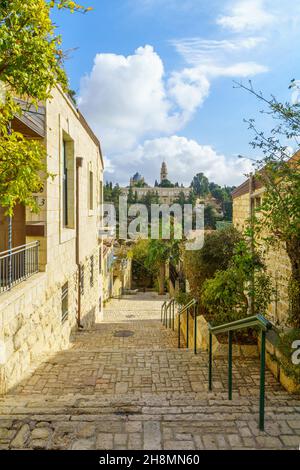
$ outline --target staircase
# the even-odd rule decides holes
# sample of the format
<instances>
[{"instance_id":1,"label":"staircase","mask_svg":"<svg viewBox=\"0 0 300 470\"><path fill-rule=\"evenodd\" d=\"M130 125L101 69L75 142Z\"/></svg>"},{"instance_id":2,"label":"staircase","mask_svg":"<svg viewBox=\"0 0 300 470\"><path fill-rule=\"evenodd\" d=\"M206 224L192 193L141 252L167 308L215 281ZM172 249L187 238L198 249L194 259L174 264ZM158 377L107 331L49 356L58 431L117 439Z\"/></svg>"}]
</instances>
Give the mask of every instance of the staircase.
<instances>
[{"instance_id":1,"label":"staircase","mask_svg":"<svg viewBox=\"0 0 300 470\"><path fill-rule=\"evenodd\" d=\"M205 352L194 355L192 351L177 348L177 334L161 325L160 318L162 299L154 294L142 294L111 301L105 312L104 322L95 326L92 330L79 332L71 348L47 359L25 380L0 401L0 449L95 449L99 450L122 449L173 449L177 450L214 449L298 449L300 438L300 409L298 397L290 397L268 372L266 376L266 421L265 432L259 431L257 423L258 417L259 365L255 359L235 360L233 371L233 401L227 402L227 361L218 360L214 361L214 374L213 391L208 393L208 356Z\"/></svg>"}]
</instances>

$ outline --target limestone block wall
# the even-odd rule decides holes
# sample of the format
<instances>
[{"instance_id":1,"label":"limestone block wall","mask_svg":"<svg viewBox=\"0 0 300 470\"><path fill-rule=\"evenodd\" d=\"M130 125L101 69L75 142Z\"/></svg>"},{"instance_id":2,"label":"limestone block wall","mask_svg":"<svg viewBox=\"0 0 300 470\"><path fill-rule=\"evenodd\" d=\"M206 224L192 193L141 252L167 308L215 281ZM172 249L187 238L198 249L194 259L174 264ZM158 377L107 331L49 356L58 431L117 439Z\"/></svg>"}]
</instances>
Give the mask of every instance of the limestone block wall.
<instances>
[{"instance_id":1,"label":"limestone block wall","mask_svg":"<svg viewBox=\"0 0 300 470\"><path fill-rule=\"evenodd\" d=\"M67 277L68 287L68 315L66 320L62 321L62 284L54 281L50 287L46 273L40 273L15 287L12 291L1 295L0 314L0 342L1 346L0 367L0 393L4 393L26 377L32 365L36 365L46 355L69 347L72 340L72 335L77 328L77 310L78 272L77 268ZM98 256L99 250L95 250L94 279L93 286L91 283L90 262L89 258L83 263L85 275L84 282L84 289L81 299L82 318L81 322L84 328L90 328L98 318L99 312L99 288Z\"/></svg>"},{"instance_id":2,"label":"limestone block wall","mask_svg":"<svg viewBox=\"0 0 300 470\"><path fill-rule=\"evenodd\" d=\"M4 393L23 379L30 371L31 366L43 357L43 353L51 353L68 347L72 328L75 324L76 306L76 289L77 277L75 272L70 280L69 317L62 325L61 316L61 291L57 285L47 289L47 277L45 273L40 273L29 279L1 297L0 318L1 329L0 340L4 346L4 351L0 367L1 373L0 391Z\"/></svg>"},{"instance_id":3,"label":"limestone block wall","mask_svg":"<svg viewBox=\"0 0 300 470\"><path fill-rule=\"evenodd\" d=\"M138 200L150 193L158 194L160 203L168 204L172 204L179 197L180 193L184 193L185 196L188 197L190 193L190 188L184 188L180 187L172 188L148 187L141 188L137 187L132 187L133 193L137 192ZM129 188L122 188L122 194L128 196Z\"/></svg>"},{"instance_id":4,"label":"limestone block wall","mask_svg":"<svg viewBox=\"0 0 300 470\"><path fill-rule=\"evenodd\" d=\"M208 324L204 316L197 316L196 329L197 327L197 334L196 338L197 350L202 351L208 351L209 347L209 331ZM194 318L190 315L187 317L186 313L181 315L181 320L180 324L181 328L181 337L186 347L187 343L187 319L189 323L188 328L188 340L189 349L194 350ZM249 357L258 357L258 350L257 345L241 345L233 344L232 352L234 357L242 357L240 356ZM223 358L228 356L228 345L219 341L218 337L214 336L212 345L213 357L218 358ZM176 329L178 332L178 318L176 318Z\"/></svg>"},{"instance_id":5,"label":"limestone block wall","mask_svg":"<svg viewBox=\"0 0 300 470\"><path fill-rule=\"evenodd\" d=\"M77 329L78 293L79 281L81 288L81 323L85 329L101 319L101 307L102 287L100 267L101 245L98 239L100 218L101 184L103 180L103 167L99 145L70 101L58 88L52 91L53 97L46 107L46 125L47 169L55 176L46 181L43 192L38 196L42 204L40 213L36 216L27 211L26 221L41 222L45 225L45 236L40 238L40 273L26 280L0 296L0 391L5 392L24 378L34 364L46 354L53 353L61 349L69 347L73 332ZM69 217L68 226L65 226L63 218L63 168L62 147L65 138L70 152L70 163L68 175ZM79 171L79 220L76 221L76 160L79 156L83 160ZM83 274L80 279L76 259L76 222L79 226L79 260ZM67 283L68 290L67 300L63 305L62 292ZM35 240L27 237L27 242ZM67 317L62 316L67 309ZM91 192L91 178L93 183Z\"/></svg>"},{"instance_id":6,"label":"limestone block wall","mask_svg":"<svg viewBox=\"0 0 300 470\"><path fill-rule=\"evenodd\" d=\"M245 227L247 219L249 219L250 213L250 206L249 193L242 195L239 197L233 199L233 223L236 227L237 228L242 231Z\"/></svg>"},{"instance_id":7,"label":"limestone block wall","mask_svg":"<svg viewBox=\"0 0 300 470\"><path fill-rule=\"evenodd\" d=\"M284 326L288 319L288 285L291 272L291 267L289 259L283 244L277 245L266 250L266 261L267 269L271 276L273 284L276 294L272 302L269 307L269 311L270 319L276 323ZM250 209L249 192L233 199L233 224L242 232L250 215Z\"/></svg>"}]
</instances>

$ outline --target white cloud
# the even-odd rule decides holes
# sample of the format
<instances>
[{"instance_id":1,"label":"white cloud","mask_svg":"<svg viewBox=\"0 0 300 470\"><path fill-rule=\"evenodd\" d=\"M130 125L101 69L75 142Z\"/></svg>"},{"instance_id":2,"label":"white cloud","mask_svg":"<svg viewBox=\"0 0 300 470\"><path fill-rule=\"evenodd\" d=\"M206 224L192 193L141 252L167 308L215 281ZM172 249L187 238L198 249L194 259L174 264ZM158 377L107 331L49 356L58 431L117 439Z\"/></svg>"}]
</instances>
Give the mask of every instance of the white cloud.
<instances>
[{"instance_id":1,"label":"white cloud","mask_svg":"<svg viewBox=\"0 0 300 470\"><path fill-rule=\"evenodd\" d=\"M166 161L169 171L169 178L174 182L182 183L189 186L194 175L203 171L210 181L215 181L216 183L229 185L240 184L244 179L244 175L248 173L251 169L251 164L246 160L241 160L236 157L228 158L217 152L210 145L201 145L197 141L188 139L184 137L173 135L173 136L154 139L146 141L130 152L121 153L113 156L113 164L116 169L116 181L118 181L123 185L128 185L130 176L137 171L141 172L150 186L154 183L155 179L159 179L160 170L162 161Z\"/></svg>"},{"instance_id":2,"label":"white cloud","mask_svg":"<svg viewBox=\"0 0 300 470\"><path fill-rule=\"evenodd\" d=\"M192 176L198 172L205 172L210 179L222 184L233 184L241 182L244 174L249 169L247 163L236 159L226 159L224 155L220 155L211 146L203 146L197 142L175 135L190 120L209 94L212 80L219 76L244 77L267 71L265 67L253 62L240 62L216 60L226 51L239 51L252 49L261 42L258 38L250 38L239 44L228 41L198 41L197 48L202 48L211 60L203 60L200 64L172 72L166 77L162 60L151 46L139 47L133 55L125 56L113 54L96 54L92 72L82 80L79 103L81 109L88 119L92 127L101 139L104 152L107 177L122 184L128 184L130 175L137 171L143 172L147 180L151 183L158 177L162 159L169 163L171 179L190 185Z\"/></svg>"},{"instance_id":3,"label":"white cloud","mask_svg":"<svg viewBox=\"0 0 300 470\"><path fill-rule=\"evenodd\" d=\"M134 54L127 57L114 54L97 54L94 60L94 64L91 74L82 79L81 86L79 104L95 131L102 137L105 152L132 148L143 136L151 136L158 133L167 135L177 131L190 119L192 112L201 104L208 93L209 85L205 78L198 79L194 82L172 79L167 88L164 76L164 67L161 59L151 46L137 48ZM191 95L194 102L193 106L191 106ZM187 89L192 94L188 96Z\"/></svg>"},{"instance_id":4,"label":"white cloud","mask_svg":"<svg viewBox=\"0 0 300 470\"><path fill-rule=\"evenodd\" d=\"M169 95L174 98L175 101L181 109L185 110L186 121L188 121L190 117L208 96L210 88L210 84L207 78L196 70L197 69L185 69L179 72L173 72L168 82Z\"/></svg>"},{"instance_id":5,"label":"white cloud","mask_svg":"<svg viewBox=\"0 0 300 470\"><path fill-rule=\"evenodd\" d=\"M173 88L171 92L180 104L188 109L192 113L208 94L211 80L218 77L238 77L240 78L249 77L269 71L267 67L254 61L243 62L238 60L240 57L245 56L245 52L255 48L264 42L264 38L258 37L250 37L246 38L239 38L235 40L205 40L201 38L187 38L170 41L177 51L191 67L172 73L169 83Z\"/></svg>"},{"instance_id":6,"label":"white cloud","mask_svg":"<svg viewBox=\"0 0 300 470\"><path fill-rule=\"evenodd\" d=\"M242 77L250 76L267 71L266 67L260 65L253 62L239 62L231 64L218 62L215 49L219 50L250 49L259 43L259 38L249 38L238 45L229 41L197 41L196 48L206 49L206 55L211 54L214 60L203 60L201 65L172 72L166 78L163 62L152 46L139 47L133 55L125 56L114 54L97 54L95 58L91 73L82 79L81 84L79 103L81 109L88 119L93 129L102 139L104 152L108 154L131 149L144 139L159 136L170 135L182 129L190 120L209 94L211 79L219 76ZM187 39L184 47L194 47L195 42L189 45ZM179 41L176 47L180 47Z\"/></svg>"},{"instance_id":7,"label":"white cloud","mask_svg":"<svg viewBox=\"0 0 300 470\"><path fill-rule=\"evenodd\" d=\"M274 11L271 8L267 9L265 0L235 0L231 7L228 15L222 15L217 19L217 23L223 27L231 30L235 32L257 31L270 26L274 23L276 16L270 11Z\"/></svg>"},{"instance_id":8,"label":"white cloud","mask_svg":"<svg viewBox=\"0 0 300 470\"><path fill-rule=\"evenodd\" d=\"M187 63L194 66L198 66L200 64L210 64L238 57L236 56L241 53L245 54L245 51L249 51L264 43L265 39L259 36L255 36L253 37L244 37L232 40L208 40L198 37L177 39L170 42L175 48L178 53L182 56Z\"/></svg>"}]
</instances>

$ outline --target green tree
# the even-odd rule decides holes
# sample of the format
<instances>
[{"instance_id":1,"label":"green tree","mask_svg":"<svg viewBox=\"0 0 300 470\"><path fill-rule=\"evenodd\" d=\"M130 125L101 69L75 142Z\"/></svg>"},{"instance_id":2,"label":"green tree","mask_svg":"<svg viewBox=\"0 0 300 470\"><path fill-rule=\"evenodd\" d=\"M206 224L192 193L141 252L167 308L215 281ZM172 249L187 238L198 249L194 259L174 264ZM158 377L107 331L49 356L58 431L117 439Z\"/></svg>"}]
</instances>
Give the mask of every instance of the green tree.
<instances>
[{"instance_id":1,"label":"green tree","mask_svg":"<svg viewBox=\"0 0 300 470\"><path fill-rule=\"evenodd\" d=\"M173 188L174 186L175 185L168 180L169 179L164 179L164 181L163 179L159 185L159 187L164 188Z\"/></svg>"},{"instance_id":2,"label":"green tree","mask_svg":"<svg viewBox=\"0 0 300 470\"><path fill-rule=\"evenodd\" d=\"M298 153L291 159L288 149L294 141L295 148L299 148L300 128L300 104L280 103L275 97L267 98L261 93L256 92L250 82L249 87L238 83L239 87L249 92L267 107L261 111L273 117L276 124L269 135L257 129L255 120L251 119L247 121L249 128L254 134L254 140L250 143L254 149L259 149L264 158L256 162L256 172L255 177L262 181L264 191L261 204L257 209L257 217L252 219L254 231L257 237L269 244L281 243L285 246L291 265L292 272L290 282L289 296L290 312L290 321L296 328L300 328L300 170L300 159ZM294 79L289 87L297 86Z\"/></svg>"},{"instance_id":3,"label":"green tree","mask_svg":"<svg viewBox=\"0 0 300 470\"><path fill-rule=\"evenodd\" d=\"M231 226L218 231L208 232L205 237L204 245L201 250L183 252L183 262L185 275L189 283L192 296L198 299L202 313L205 313L201 300L202 289L205 280L214 276L217 270L224 270L228 268L229 264L233 257L236 244L241 240L241 235L235 228Z\"/></svg>"},{"instance_id":4,"label":"green tree","mask_svg":"<svg viewBox=\"0 0 300 470\"><path fill-rule=\"evenodd\" d=\"M25 138L11 128L11 121L15 115L20 115L32 106L37 106L39 102L44 102L51 97L51 90L58 84L62 85L63 89L67 91L68 86L66 77L63 67L64 54L61 48L61 38L55 34L55 28L50 16L52 9L56 7L73 11L88 11L75 2L63 0L52 1L38 0L1 0L0 7L0 83L1 87L0 112L0 205L4 207L8 215L13 215L13 208L18 203L24 203L36 212L38 208L32 193L37 192L42 188L47 172L45 165L46 150L42 144ZM15 96L26 102L25 109L16 101Z\"/></svg>"},{"instance_id":5,"label":"green tree","mask_svg":"<svg viewBox=\"0 0 300 470\"><path fill-rule=\"evenodd\" d=\"M209 181L207 177L202 173L198 173L193 179L191 185L191 186L196 194L197 195L201 197L205 197L209 192Z\"/></svg>"},{"instance_id":6,"label":"green tree","mask_svg":"<svg viewBox=\"0 0 300 470\"><path fill-rule=\"evenodd\" d=\"M134 195L133 191L132 186L129 187L128 196L128 204L133 204L135 202L134 199Z\"/></svg>"},{"instance_id":7,"label":"green tree","mask_svg":"<svg viewBox=\"0 0 300 470\"><path fill-rule=\"evenodd\" d=\"M216 228L216 223L220 218L220 217L216 210L214 206L210 204L206 204L204 208L204 222L205 228L215 230Z\"/></svg>"},{"instance_id":8,"label":"green tree","mask_svg":"<svg viewBox=\"0 0 300 470\"><path fill-rule=\"evenodd\" d=\"M214 277L205 281L203 285L201 300L202 303L212 317L212 324L216 325L232 321L243 318L249 314L265 314L273 294L273 290L270 278L266 273L265 265L262 258L257 250L252 251L247 240L240 240L234 247L233 256L229 263L228 268L224 270L219 270L215 273ZM249 308L253 301L253 308Z\"/></svg>"},{"instance_id":9,"label":"green tree","mask_svg":"<svg viewBox=\"0 0 300 470\"><path fill-rule=\"evenodd\" d=\"M179 261L181 241L174 238L174 219L171 218L171 233L170 239L162 239L162 224L160 224L160 239L150 239L148 247L148 256L146 261L146 265L150 268L154 268L157 274L158 286L159 294L162 295L165 293L166 267L166 263L170 260L175 264Z\"/></svg>"}]
</instances>

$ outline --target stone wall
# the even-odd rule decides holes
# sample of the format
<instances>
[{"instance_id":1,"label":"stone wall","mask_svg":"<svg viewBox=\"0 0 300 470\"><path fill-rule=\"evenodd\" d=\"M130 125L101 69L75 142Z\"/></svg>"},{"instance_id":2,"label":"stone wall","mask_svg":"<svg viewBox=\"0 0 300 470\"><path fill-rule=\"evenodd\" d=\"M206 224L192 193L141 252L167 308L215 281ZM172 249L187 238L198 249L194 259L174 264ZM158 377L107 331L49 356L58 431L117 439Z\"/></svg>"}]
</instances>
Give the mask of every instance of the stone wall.
<instances>
[{"instance_id":1,"label":"stone wall","mask_svg":"<svg viewBox=\"0 0 300 470\"><path fill-rule=\"evenodd\" d=\"M269 316L272 321L283 326L286 324L288 317L288 285L291 272L291 267L289 259L283 244L278 244L275 246L270 248L266 253L266 263L268 271L271 276L276 294L272 302L269 307ZM233 223L242 233L246 225L247 220L250 216L250 202L249 193L246 193L234 198L233 201ZM254 192L253 196L255 197L256 193Z\"/></svg>"},{"instance_id":2,"label":"stone wall","mask_svg":"<svg viewBox=\"0 0 300 470\"><path fill-rule=\"evenodd\" d=\"M78 273L77 269L67 278L68 286L68 318L62 322L62 285L58 282L49 286L46 273L39 273L15 287L11 291L1 295L0 318L0 343L2 347L2 353L0 359L0 393L4 393L15 385L29 373L31 366L36 365L46 355L69 347L72 340L72 335L77 328L77 305ZM90 285L89 270L89 259L84 263L85 271L85 281L84 292L81 298L82 324L84 328L89 328L96 322L98 311L98 288ZM99 282L99 276L97 272L97 264L94 265L94 280L95 284ZM97 250L93 254L98 262Z\"/></svg>"},{"instance_id":3,"label":"stone wall","mask_svg":"<svg viewBox=\"0 0 300 470\"><path fill-rule=\"evenodd\" d=\"M83 274L81 278L81 325L85 328L89 328L102 317L101 305L102 287L100 267L101 245L98 238L100 223L101 182L103 182L103 166L99 145L70 100L58 88L52 91L53 98L46 105L46 126L47 168L54 176L46 181L43 192L37 196L41 211L37 214L26 212L26 222L43 224L45 228L44 236L39 238L26 237L26 242L40 240L40 273L26 280L0 296L0 388L3 393L16 384L29 373L32 366L45 355L69 347L73 332L77 329L78 299L78 287L79 279L76 255L76 224L79 223L79 260ZM68 172L69 218L68 227L63 222L63 169L62 146L65 138L70 152L70 171ZM78 156L83 160L79 171L79 220L76 222L76 160ZM63 318L62 287L68 285L67 318ZM93 191L90 191L91 172L93 176Z\"/></svg>"},{"instance_id":4,"label":"stone wall","mask_svg":"<svg viewBox=\"0 0 300 470\"><path fill-rule=\"evenodd\" d=\"M190 194L191 189L189 188L176 187L172 188L149 187L145 187L141 188L132 186L133 194L137 192L138 200L145 196L149 193L153 194L157 193L159 197L160 204L171 204L179 198L180 192L184 194L187 199ZM129 188L122 188L122 194L128 196Z\"/></svg>"},{"instance_id":5,"label":"stone wall","mask_svg":"<svg viewBox=\"0 0 300 470\"><path fill-rule=\"evenodd\" d=\"M209 333L208 324L204 316L197 316L196 329L197 327L197 350L202 351L208 351L209 345ZM258 349L256 345L239 345L233 344L232 351L234 357L250 357L248 356L254 357L258 356ZM213 345L212 349L213 353L213 357L219 357L223 358L228 356L228 347L226 343L221 343L216 336L213 336ZM189 349L194 350L194 319L190 314L188 317L189 324L188 333L188 341ZM181 337L183 340L185 345L187 345L187 315L185 313L181 315L181 320L180 324L181 328ZM176 319L176 330L178 323L178 319Z\"/></svg>"}]
</instances>

